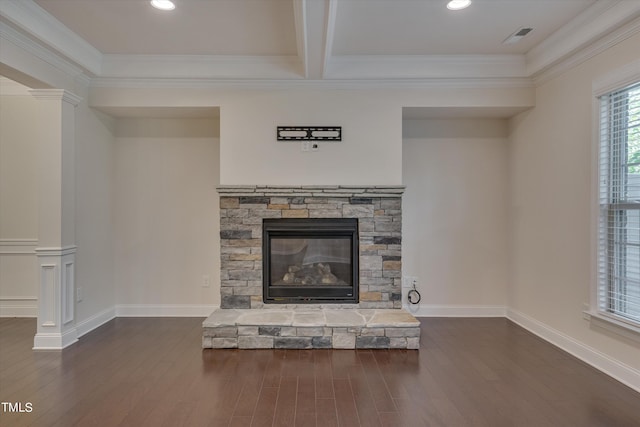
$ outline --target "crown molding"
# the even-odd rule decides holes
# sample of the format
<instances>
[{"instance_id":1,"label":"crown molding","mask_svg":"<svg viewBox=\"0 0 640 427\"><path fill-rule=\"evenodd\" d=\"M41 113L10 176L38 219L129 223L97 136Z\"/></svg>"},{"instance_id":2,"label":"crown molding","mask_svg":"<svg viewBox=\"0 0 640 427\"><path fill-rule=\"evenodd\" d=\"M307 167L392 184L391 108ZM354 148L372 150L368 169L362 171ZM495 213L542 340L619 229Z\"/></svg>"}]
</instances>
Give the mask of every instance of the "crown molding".
<instances>
[{"instance_id":1,"label":"crown molding","mask_svg":"<svg viewBox=\"0 0 640 427\"><path fill-rule=\"evenodd\" d=\"M345 79L320 80L300 79L295 80L285 79L281 80L277 79L270 80L262 79L208 79L174 78L161 79L145 78L94 78L91 82L91 88L161 89L167 88L176 89L244 89L260 90L301 88L306 89L340 90L357 89L410 89L414 90L437 88L461 89L512 88L533 88L533 82L530 78L443 78L421 79L367 79L363 80Z\"/></svg>"},{"instance_id":2,"label":"crown molding","mask_svg":"<svg viewBox=\"0 0 640 427\"><path fill-rule=\"evenodd\" d=\"M24 51L32 55L66 74L67 75L77 79L82 78L83 74L83 70L70 62L64 59L59 55L13 28L4 22L0 21L0 42L13 44L19 49ZM0 48L0 59L2 56L2 51Z\"/></svg>"},{"instance_id":3,"label":"crown molding","mask_svg":"<svg viewBox=\"0 0 640 427\"><path fill-rule=\"evenodd\" d=\"M575 67L612 47L630 37L640 32L640 17L639 17L586 47L567 58L539 73L533 74L533 80L536 86L540 85Z\"/></svg>"},{"instance_id":4,"label":"crown molding","mask_svg":"<svg viewBox=\"0 0 640 427\"><path fill-rule=\"evenodd\" d=\"M125 55L107 54L103 55L102 78L167 79L179 79L183 78L202 79L302 79L302 64L297 56L242 56L222 55L218 56L208 55Z\"/></svg>"},{"instance_id":5,"label":"crown molding","mask_svg":"<svg viewBox=\"0 0 640 427\"><path fill-rule=\"evenodd\" d=\"M101 70L102 54L95 48L39 6L32 0L3 0L0 4L0 12L2 18L26 33L32 38L58 52L92 74L100 76Z\"/></svg>"},{"instance_id":6,"label":"crown molding","mask_svg":"<svg viewBox=\"0 0 640 427\"><path fill-rule=\"evenodd\" d=\"M325 78L330 79L354 79L358 78L371 79L394 79L473 78L512 78L527 77L524 55L517 55L430 55L426 56L408 55L361 55L335 56L331 59Z\"/></svg>"},{"instance_id":7,"label":"crown molding","mask_svg":"<svg viewBox=\"0 0 640 427\"><path fill-rule=\"evenodd\" d=\"M527 75L534 77L543 73L553 66L559 65L563 61L582 50L593 51L592 45L612 32L614 32L640 16L640 1L602 0L595 3L584 12L526 53L526 61ZM563 66L573 66L570 61Z\"/></svg>"}]
</instances>

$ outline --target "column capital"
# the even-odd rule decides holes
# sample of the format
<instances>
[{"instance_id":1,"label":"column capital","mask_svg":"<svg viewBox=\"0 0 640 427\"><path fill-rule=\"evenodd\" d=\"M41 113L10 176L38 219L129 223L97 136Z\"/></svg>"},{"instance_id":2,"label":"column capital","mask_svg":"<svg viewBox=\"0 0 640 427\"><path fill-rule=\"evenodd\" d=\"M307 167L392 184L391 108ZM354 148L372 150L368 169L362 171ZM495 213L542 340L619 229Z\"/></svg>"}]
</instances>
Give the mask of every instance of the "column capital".
<instances>
[{"instance_id":1,"label":"column capital","mask_svg":"<svg viewBox=\"0 0 640 427\"><path fill-rule=\"evenodd\" d=\"M69 103L75 107L82 101L82 98L69 91L62 89L32 89L28 91L33 97L39 100L58 100Z\"/></svg>"}]
</instances>

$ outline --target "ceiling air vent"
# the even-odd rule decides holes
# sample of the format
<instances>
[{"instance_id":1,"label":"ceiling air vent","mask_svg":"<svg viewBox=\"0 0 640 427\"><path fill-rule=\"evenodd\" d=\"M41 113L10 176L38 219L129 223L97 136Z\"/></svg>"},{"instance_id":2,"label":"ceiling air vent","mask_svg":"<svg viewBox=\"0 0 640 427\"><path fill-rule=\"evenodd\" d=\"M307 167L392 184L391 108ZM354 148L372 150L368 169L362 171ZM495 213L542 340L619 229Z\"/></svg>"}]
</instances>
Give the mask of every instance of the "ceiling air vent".
<instances>
[{"instance_id":1,"label":"ceiling air vent","mask_svg":"<svg viewBox=\"0 0 640 427\"><path fill-rule=\"evenodd\" d=\"M533 29L528 27L524 27L519 29L512 34L506 39L503 42L503 44L514 44L518 42L533 30Z\"/></svg>"}]
</instances>

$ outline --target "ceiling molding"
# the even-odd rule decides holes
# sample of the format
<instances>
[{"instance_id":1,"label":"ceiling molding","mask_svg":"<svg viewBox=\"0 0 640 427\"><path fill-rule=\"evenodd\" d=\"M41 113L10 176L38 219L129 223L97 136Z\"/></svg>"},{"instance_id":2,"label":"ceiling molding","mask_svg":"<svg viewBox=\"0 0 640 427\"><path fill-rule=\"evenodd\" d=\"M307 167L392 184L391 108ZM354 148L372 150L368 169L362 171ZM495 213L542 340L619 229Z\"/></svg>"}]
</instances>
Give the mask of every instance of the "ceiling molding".
<instances>
[{"instance_id":1,"label":"ceiling molding","mask_svg":"<svg viewBox=\"0 0 640 427\"><path fill-rule=\"evenodd\" d=\"M404 55L376 55L336 56L331 59L330 68L325 77L329 79L404 79L465 78L513 78L528 77L525 65L525 59L523 55L513 54L515 55L432 55L426 56Z\"/></svg>"},{"instance_id":2,"label":"ceiling molding","mask_svg":"<svg viewBox=\"0 0 640 427\"><path fill-rule=\"evenodd\" d=\"M75 79L79 78L84 75L81 68L65 59L58 54L30 38L4 22L0 21L0 44L10 43L16 46L17 48L30 54L61 71L65 74ZM0 62L5 62L2 60L3 52L4 49L0 49Z\"/></svg>"},{"instance_id":3,"label":"ceiling molding","mask_svg":"<svg viewBox=\"0 0 640 427\"><path fill-rule=\"evenodd\" d=\"M640 32L640 17L619 28L613 32L582 49L573 55L546 69L542 72L533 75L533 80L536 86L540 85L577 66L595 56L601 53L630 37Z\"/></svg>"},{"instance_id":4,"label":"ceiling molding","mask_svg":"<svg viewBox=\"0 0 640 427\"><path fill-rule=\"evenodd\" d=\"M640 2L636 1L612 0L600 0L542 42L526 53L527 71L528 75L534 76L543 72L581 50L587 47L621 26L640 17Z\"/></svg>"},{"instance_id":5,"label":"ceiling molding","mask_svg":"<svg viewBox=\"0 0 640 427\"><path fill-rule=\"evenodd\" d=\"M293 80L229 79L214 79L170 78L166 79L150 78L94 78L91 82L91 88L116 88L149 89L175 88L184 89L252 89L258 90L299 88L328 90L335 89L343 90L354 89L407 89L414 90L438 88L457 89L517 88L533 88L533 81L528 78L459 78L409 79L380 79L358 80L345 79L325 80L317 80L303 79Z\"/></svg>"},{"instance_id":6,"label":"ceiling molding","mask_svg":"<svg viewBox=\"0 0 640 427\"><path fill-rule=\"evenodd\" d=\"M100 75L101 70L102 54L91 45L31 0L3 0L0 4L0 14L3 19L20 29L27 32L30 36L73 61L93 75Z\"/></svg>"},{"instance_id":7,"label":"ceiling molding","mask_svg":"<svg viewBox=\"0 0 640 427\"><path fill-rule=\"evenodd\" d=\"M302 65L298 56L240 56L222 55L218 56L202 55L104 55L101 78L121 78L178 79L182 78L205 79L302 79Z\"/></svg>"}]
</instances>

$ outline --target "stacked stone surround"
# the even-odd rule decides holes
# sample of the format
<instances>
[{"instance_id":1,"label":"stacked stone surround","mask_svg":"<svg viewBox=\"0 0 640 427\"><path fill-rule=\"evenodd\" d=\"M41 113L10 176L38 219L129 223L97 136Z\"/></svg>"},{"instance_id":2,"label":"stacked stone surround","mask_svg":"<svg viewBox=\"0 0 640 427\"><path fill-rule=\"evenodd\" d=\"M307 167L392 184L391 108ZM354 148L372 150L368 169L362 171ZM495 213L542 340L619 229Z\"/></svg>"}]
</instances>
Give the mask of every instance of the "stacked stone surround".
<instances>
[{"instance_id":1,"label":"stacked stone surround","mask_svg":"<svg viewBox=\"0 0 640 427\"><path fill-rule=\"evenodd\" d=\"M402 218L401 199L404 187L396 186L225 186L218 188L220 200L221 278L221 308L252 309L265 307L262 298L262 223L264 218L357 218L359 226L360 259L359 304L344 305L343 308L401 309L401 244Z\"/></svg>"},{"instance_id":2,"label":"stacked stone surround","mask_svg":"<svg viewBox=\"0 0 640 427\"><path fill-rule=\"evenodd\" d=\"M419 349L420 325L417 319L402 309L401 293L402 257L402 186L220 186L218 190L220 198L221 307L203 322L203 348L235 348L246 349L269 348L296 349L331 348L340 349ZM359 304L264 304L262 297L262 224L264 218L357 218L359 243Z\"/></svg>"}]
</instances>

